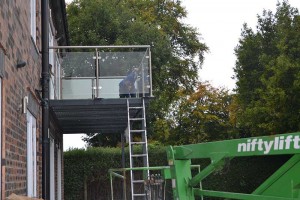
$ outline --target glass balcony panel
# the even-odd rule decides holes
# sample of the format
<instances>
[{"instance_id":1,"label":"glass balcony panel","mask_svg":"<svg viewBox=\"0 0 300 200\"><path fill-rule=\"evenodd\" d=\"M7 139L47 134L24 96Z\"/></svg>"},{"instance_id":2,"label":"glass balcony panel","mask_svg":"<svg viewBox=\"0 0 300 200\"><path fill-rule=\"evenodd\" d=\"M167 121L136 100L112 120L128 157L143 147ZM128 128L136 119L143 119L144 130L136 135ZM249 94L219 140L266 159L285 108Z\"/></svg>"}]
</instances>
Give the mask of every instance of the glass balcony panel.
<instances>
[{"instance_id":1,"label":"glass balcony panel","mask_svg":"<svg viewBox=\"0 0 300 200\"><path fill-rule=\"evenodd\" d=\"M146 50L139 52L99 52L99 69L100 83L101 88L99 92L101 98L111 98L109 97L119 98L121 94L121 96L135 97L139 97L146 96L145 93L149 94L150 90L149 69L149 57ZM131 76L130 80L128 80L133 82L127 86L131 89L126 90L128 91L120 89L120 82L130 76ZM109 90L108 88L112 89L111 92L105 92ZM132 73L134 73L133 78ZM111 77L114 76L115 78Z\"/></svg>"},{"instance_id":2,"label":"glass balcony panel","mask_svg":"<svg viewBox=\"0 0 300 200\"><path fill-rule=\"evenodd\" d=\"M93 92L93 90L92 79L62 79L62 99L92 99L94 95Z\"/></svg>"},{"instance_id":3,"label":"glass balcony panel","mask_svg":"<svg viewBox=\"0 0 300 200\"><path fill-rule=\"evenodd\" d=\"M129 74L133 69L138 68L136 69L141 69L144 62L143 62L146 52L99 52L99 65L100 69L99 72L99 76L103 77L108 76L125 76Z\"/></svg>"},{"instance_id":4,"label":"glass balcony panel","mask_svg":"<svg viewBox=\"0 0 300 200\"><path fill-rule=\"evenodd\" d=\"M62 77L95 77L95 64L96 66L95 57L95 52L65 52L67 53L62 53L64 54L62 64L62 68L63 72Z\"/></svg>"},{"instance_id":5,"label":"glass balcony panel","mask_svg":"<svg viewBox=\"0 0 300 200\"><path fill-rule=\"evenodd\" d=\"M62 73L60 75L62 87L61 92L61 99L82 99L105 98L118 98L126 96L133 97L141 97L150 96L151 92L151 77L149 62L150 64L149 58L150 60L149 50L145 48L144 50L128 52L122 50L115 53L115 49L108 50L99 48L100 49L87 49L91 52L61 52L60 63Z\"/></svg>"},{"instance_id":6,"label":"glass balcony panel","mask_svg":"<svg viewBox=\"0 0 300 200\"><path fill-rule=\"evenodd\" d=\"M109 78L110 77L106 77L104 78L100 78L99 81L99 86L100 84L99 91L99 97L102 98L119 98L119 84L122 80L123 79L119 77L115 77Z\"/></svg>"}]
</instances>

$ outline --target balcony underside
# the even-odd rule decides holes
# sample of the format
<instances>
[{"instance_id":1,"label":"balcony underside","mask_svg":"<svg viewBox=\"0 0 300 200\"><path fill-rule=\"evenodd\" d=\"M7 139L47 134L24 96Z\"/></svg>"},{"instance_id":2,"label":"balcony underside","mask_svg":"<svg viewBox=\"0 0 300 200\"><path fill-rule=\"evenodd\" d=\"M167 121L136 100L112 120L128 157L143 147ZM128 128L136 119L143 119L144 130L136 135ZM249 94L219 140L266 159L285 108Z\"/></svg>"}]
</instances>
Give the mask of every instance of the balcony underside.
<instances>
[{"instance_id":1,"label":"balcony underside","mask_svg":"<svg viewBox=\"0 0 300 200\"><path fill-rule=\"evenodd\" d=\"M123 133L127 127L128 120L127 107L127 99L95 99L73 100L50 100L50 111L51 113L57 121L61 129L63 134L74 133L109 133L114 134ZM129 98L130 106L135 107L142 105L142 98ZM130 117L133 117L138 114L137 111L130 111ZM150 99L146 98L144 103L147 105Z\"/></svg>"}]
</instances>

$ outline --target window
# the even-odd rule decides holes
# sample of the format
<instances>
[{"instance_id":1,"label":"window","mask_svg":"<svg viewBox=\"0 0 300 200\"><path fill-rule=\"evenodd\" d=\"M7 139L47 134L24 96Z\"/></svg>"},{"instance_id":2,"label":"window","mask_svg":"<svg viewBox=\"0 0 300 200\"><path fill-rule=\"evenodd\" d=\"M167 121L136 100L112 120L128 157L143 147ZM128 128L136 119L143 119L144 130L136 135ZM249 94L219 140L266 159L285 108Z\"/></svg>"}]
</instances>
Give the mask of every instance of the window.
<instances>
[{"instance_id":1,"label":"window","mask_svg":"<svg viewBox=\"0 0 300 200\"><path fill-rule=\"evenodd\" d=\"M36 155L37 157L36 148L36 119L27 109L27 193L28 197L37 197L37 160Z\"/></svg>"},{"instance_id":2,"label":"window","mask_svg":"<svg viewBox=\"0 0 300 200\"><path fill-rule=\"evenodd\" d=\"M30 16L31 22L30 20L31 28L31 35L35 43L36 41L36 0L30 0Z\"/></svg>"}]
</instances>

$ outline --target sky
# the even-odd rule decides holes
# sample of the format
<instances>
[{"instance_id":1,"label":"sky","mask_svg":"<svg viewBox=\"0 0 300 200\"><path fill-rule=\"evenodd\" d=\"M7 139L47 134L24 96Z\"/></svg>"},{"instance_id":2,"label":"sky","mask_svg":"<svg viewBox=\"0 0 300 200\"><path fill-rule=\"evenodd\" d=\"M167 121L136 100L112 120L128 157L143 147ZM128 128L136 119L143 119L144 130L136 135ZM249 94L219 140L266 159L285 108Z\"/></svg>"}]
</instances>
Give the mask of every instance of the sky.
<instances>
[{"instance_id":1,"label":"sky","mask_svg":"<svg viewBox=\"0 0 300 200\"><path fill-rule=\"evenodd\" d=\"M203 42L209 47L210 51L205 55L205 59L202 68L199 72L199 77L201 81L210 81L211 84L216 87L224 87L230 90L234 89L235 85L235 80L231 79L234 75L233 68L235 65L236 58L234 54L234 48L237 46L243 24L247 23L249 27L255 29L257 22L257 15L262 15L263 9L270 10L274 12L276 11L277 0L182 0L182 4L186 9L188 14L184 22L196 28L201 35L201 41ZM81 139L82 135L78 134L72 135L64 135L64 150L74 147L83 148L85 145ZM300 0L289 0L289 3L294 7L300 9ZM73 1L71 0L66 0L66 3Z\"/></svg>"},{"instance_id":2,"label":"sky","mask_svg":"<svg viewBox=\"0 0 300 200\"><path fill-rule=\"evenodd\" d=\"M236 58L234 54L234 49L238 43L243 25L246 22L249 26L255 30L257 23L257 14L262 15L263 9L276 11L277 0L182 0L183 4L186 8L188 12L188 16L186 22L194 27L196 27L201 34L203 40L210 49L209 53L205 55L205 61L199 73L200 79L203 81L207 80L211 82L213 86L220 87L225 87L231 90L235 87L235 82L232 78L234 74L233 69L235 65ZM290 5L299 9L300 9L300 0L290 0Z\"/></svg>"}]
</instances>

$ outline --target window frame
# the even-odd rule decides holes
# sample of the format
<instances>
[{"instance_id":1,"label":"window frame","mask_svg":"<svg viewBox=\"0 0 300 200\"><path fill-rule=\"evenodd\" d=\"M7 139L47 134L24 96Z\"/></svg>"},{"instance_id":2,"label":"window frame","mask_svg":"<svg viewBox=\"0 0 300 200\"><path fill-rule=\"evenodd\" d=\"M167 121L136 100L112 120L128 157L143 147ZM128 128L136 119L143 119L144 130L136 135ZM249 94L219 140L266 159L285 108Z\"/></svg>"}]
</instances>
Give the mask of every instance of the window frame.
<instances>
[{"instance_id":1,"label":"window frame","mask_svg":"<svg viewBox=\"0 0 300 200\"><path fill-rule=\"evenodd\" d=\"M58 200L62 200L62 177L61 179L62 171L62 152L60 146L61 145L58 145L57 150L57 198Z\"/></svg>"},{"instance_id":2,"label":"window frame","mask_svg":"<svg viewBox=\"0 0 300 200\"><path fill-rule=\"evenodd\" d=\"M51 135L50 138L50 200L55 200L55 194L56 196L55 191L56 191L55 184L55 141L53 137Z\"/></svg>"},{"instance_id":3,"label":"window frame","mask_svg":"<svg viewBox=\"0 0 300 200\"><path fill-rule=\"evenodd\" d=\"M36 0L30 0L30 30L31 36L35 44L36 42Z\"/></svg>"},{"instance_id":4,"label":"window frame","mask_svg":"<svg viewBox=\"0 0 300 200\"><path fill-rule=\"evenodd\" d=\"M29 110L28 109L26 113L27 121L27 193L28 197L37 197L37 144L36 135L37 137L36 130L36 118L31 114Z\"/></svg>"}]
</instances>

